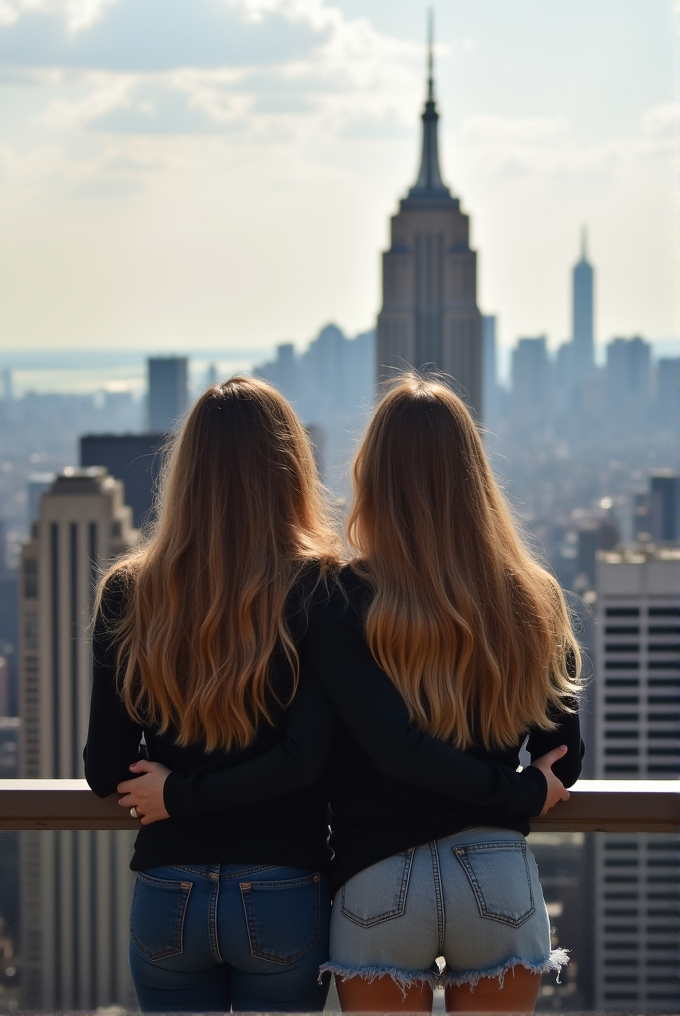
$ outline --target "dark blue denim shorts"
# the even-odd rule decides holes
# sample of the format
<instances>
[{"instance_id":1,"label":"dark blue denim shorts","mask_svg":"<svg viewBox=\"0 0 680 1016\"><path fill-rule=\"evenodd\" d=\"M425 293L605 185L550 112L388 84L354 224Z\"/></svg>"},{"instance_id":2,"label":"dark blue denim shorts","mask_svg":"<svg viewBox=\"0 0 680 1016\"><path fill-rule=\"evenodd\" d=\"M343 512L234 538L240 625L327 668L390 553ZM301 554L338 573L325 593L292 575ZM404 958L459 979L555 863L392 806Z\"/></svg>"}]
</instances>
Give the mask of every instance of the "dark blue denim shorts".
<instances>
[{"instance_id":1,"label":"dark blue denim shorts","mask_svg":"<svg viewBox=\"0 0 680 1016\"><path fill-rule=\"evenodd\" d=\"M261 1011L322 1011L328 987L318 985L318 966L327 960L330 899L326 874L272 865L222 865L187 865L153 868L137 873L130 918L130 965L141 1008L145 1011Z\"/></svg>"}]
</instances>

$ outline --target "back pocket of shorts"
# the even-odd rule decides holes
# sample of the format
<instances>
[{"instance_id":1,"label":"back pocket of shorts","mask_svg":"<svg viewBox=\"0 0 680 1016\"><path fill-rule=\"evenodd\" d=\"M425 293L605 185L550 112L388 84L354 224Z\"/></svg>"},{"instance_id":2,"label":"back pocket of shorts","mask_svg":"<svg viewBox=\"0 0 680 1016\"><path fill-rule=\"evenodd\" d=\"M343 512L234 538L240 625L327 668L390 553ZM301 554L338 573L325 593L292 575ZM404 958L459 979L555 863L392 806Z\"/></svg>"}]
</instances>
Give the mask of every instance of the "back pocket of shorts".
<instances>
[{"instance_id":1,"label":"back pocket of shorts","mask_svg":"<svg viewBox=\"0 0 680 1016\"><path fill-rule=\"evenodd\" d=\"M247 926L251 956L283 965L292 963L313 949L319 940L320 926L320 900L321 878L317 872L300 878L271 881L240 882L240 886Z\"/></svg>"},{"instance_id":2,"label":"back pocket of shorts","mask_svg":"<svg viewBox=\"0 0 680 1016\"><path fill-rule=\"evenodd\" d=\"M501 841L466 845L451 848L464 869L476 898L481 916L485 918L507 924L513 927L521 927L535 912L535 908L525 843L516 841Z\"/></svg>"},{"instance_id":3,"label":"back pocket of shorts","mask_svg":"<svg viewBox=\"0 0 680 1016\"><path fill-rule=\"evenodd\" d=\"M192 884L188 882L161 879L139 872L136 879L131 910L131 938L137 948L150 960L164 959L183 953L183 937L185 916Z\"/></svg>"},{"instance_id":4,"label":"back pocket of shorts","mask_svg":"<svg viewBox=\"0 0 680 1016\"><path fill-rule=\"evenodd\" d=\"M341 911L344 917L361 927L369 927L403 915L414 852L413 848L383 860L351 877L341 889Z\"/></svg>"}]
</instances>

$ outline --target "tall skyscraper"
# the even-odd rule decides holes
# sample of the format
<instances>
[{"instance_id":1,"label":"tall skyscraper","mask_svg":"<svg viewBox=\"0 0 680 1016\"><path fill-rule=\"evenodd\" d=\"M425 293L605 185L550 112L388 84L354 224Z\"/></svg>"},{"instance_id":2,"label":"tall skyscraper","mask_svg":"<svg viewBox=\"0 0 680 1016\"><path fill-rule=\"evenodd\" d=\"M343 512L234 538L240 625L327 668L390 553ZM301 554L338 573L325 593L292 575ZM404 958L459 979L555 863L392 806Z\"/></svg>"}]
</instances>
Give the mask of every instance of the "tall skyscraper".
<instances>
[{"instance_id":1,"label":"tall skyscraper","mask_svg":"<svg viewBox=\"0 0 680 1016\"><path fill-rule=\"evenodd\" d=\"M572 336L573 346L572 350L574 378L577 384L581 384L594 367L594 271L587 259L586 232L584 228L582 236L581 258L573 270Z\"/></svg>"},{"instance_id":2,"label":"tall skyscraper","mask_svg":"<svg viewBox=\"0 0 680 1016\"><path fill-rule=\"evenodd\" d=\"M601 553L597 568L598 630L596 645L595 722L596 779L676 779L680 768L680 549L653 551L639 549L631 553ZM680 1000L680 973L677 949L680 933L678 835L642 834L596 834L594 851L595 987L594 1009L607 1011L628 1009L676 1011Z\"/></svg>"},{"instance_id":3,"label":"tall skyscraper","mask_svg":"<svg viewBox=\"0 0 680 1016\"><path fill-rule=\"evenodd\" d=\"M90 621L94 605L95 585L101 570L136 541L131 509L124 505L123 485L100 468L80 470L69 468L59 475L41 500L40 516L21 554L20 629L21 775L26 778L83 778L82 752L87 732L91 679ZM33 1010L88 1009L132 1001L127 966L127 910L131 885L128 865L132 844L129 832L53 832L21 833L23 1008Z\"/></svg>"},{"instance_id":4,"label":"tall skyscraper","mask_svg":"<svg viewBox=\"0 0 680 1016\"><path fill-rule=\"evenodd\" d=\"M187 383L188 377L188 360L184 357L153 357L148 359L148 430L153 433L166 433L172 431L187 409L188 401Z\"/></svg>"},{"instance_id":5,"label":"tall skyscraper","mask_svg":"<svg viewBox=\"0 0 680 1016\"><path fill-rule=\"evenodd\" d=\"M110 475L123 482L126 502L133 510L133 525L138 529L150 520L154 492L162 465L164 434L95 434L85 435L80 438L80 467L103 466Z\"/></svg>"},{"instance_id":6,"label":"tall skyscraper","mask_svg":"<svg viewBox=\"0 0 680 1016\"><path fill-rule=\"evenodd\" d=\"M428 90L422 120L423 124L421 163L417 180L400 204L400 210L391 220L391 246L383 255L383 305L378 319L377 366L378 381L389 378L403 368L436 368L451 376L453 388L466 400L478 419L482 417L482 352L481 319L476 300L476 254L469 247L469 218L461 212L459 199L453 197L442 179L439 163L437 130L438 116L434 96L431 30L430 32Z\"/></svg>"}]
</instances>

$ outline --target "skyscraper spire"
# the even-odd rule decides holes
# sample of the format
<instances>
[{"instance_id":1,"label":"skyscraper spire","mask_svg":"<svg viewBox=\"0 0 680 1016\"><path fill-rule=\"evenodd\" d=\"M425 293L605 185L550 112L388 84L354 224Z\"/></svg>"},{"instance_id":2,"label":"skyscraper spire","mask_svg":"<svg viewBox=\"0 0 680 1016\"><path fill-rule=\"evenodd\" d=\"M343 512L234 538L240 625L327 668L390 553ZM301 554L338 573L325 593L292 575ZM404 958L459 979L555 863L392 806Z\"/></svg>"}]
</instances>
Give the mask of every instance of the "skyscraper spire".
<instances>
[{"instance_id":1,"label":"skyscraper spire","mask_svg":"<svg viewBox=\"0 0 680 1016\"><path fill-rule=\"evenodd\" d=\"M580 384L592 372L594 364L594 271L587 259L587 229L583 225L581 233L581 258L573 268L572 331L573 368L575 381Z\"/></svg>"},{"instance_id":2,"label":"skyscraper spire","mask_svg":"<svg viewBox=\"0 0 680 1016\"><path fill-rule=\"evenodd\" d=\"M438 145L438 115L434 98L433 40L433 12L431 7L428 13L428 63L427 98L422 116L423 128L421 163L418 178L415 184L410 190L407 199L435 199L447 201L452 200L449 189L442 180L439 164Z\"/></svg>"},{"instance_id":3,"label":"skyscraper spire","mask_svg":"<svg viewBox=\"0 0 680 1016\"><path fill-rule=\"evenodd\" d=\"M469 217L461 211L459 199L452 196L440 173L437 138L438 116L435 103L433 18L431 9L428 13L425 60L426 96L422 118L423 125L421 161L417 181L400 202L398 213L392 217L390 247L383 255L383 300L378 322L377 351L377 377L384 381L409 364L417 370L437 368L448 375L450 385L469 405L478 420L482 420L482 350L481 317L477 304L476 252L469 245Z\"/></svg>"},{"instance_id":4,"label":"skyscraper spire","mask_svg":"<svg viewBox=\"0 0 680 1016\"><path fill-rule=\"evenodd\" d=\"M428 101L434 101L433 78L433 47L434 19L433 8L428 8Z\"/></svg>"}]
</instances>

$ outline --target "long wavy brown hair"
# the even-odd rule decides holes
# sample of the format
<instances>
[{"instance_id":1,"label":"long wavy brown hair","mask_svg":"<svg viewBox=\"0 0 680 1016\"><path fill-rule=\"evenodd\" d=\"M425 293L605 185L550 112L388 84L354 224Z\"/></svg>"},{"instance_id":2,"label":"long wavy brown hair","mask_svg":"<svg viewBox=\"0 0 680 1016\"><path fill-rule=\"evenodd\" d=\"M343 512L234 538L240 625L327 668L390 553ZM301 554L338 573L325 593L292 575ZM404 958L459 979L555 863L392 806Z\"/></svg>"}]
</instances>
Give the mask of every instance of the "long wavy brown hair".
<instances>
[{"instance_id":1,"label":"long wavy brown hair","mask_svg":"<svg viewBox=\"0 0 680 1016\"><path fill-rule=\"evenodd\" d=\"M286 601L302 570L311 562L320 562L320 575L339 560L339 540L332 526L306 432L285 399L270 384L253 377L237 376L206 391L191 410L169 453L158 500L158 522L146 543L110 569L99 590L114 580L127 585L126 609L115 630L120 688L128 712L140 722L155 724L162 732L174 730L178 744L204 743L207 750L247 746L261 721L271 722L272 697L278 698L270 680L270 659L280 645L293 671L293 687L297 687L298 655L285 616Z\"/></svg>"},{"instance_id":2,"label":"long wavy brown hair","mask_svg":"<svg viewBox=\"0 0 680 1016\"><path fill-rule=\"evenodd\" d=\"M409 373L401 378L378 405L354 463L355 500L348 522L348 537L356 553L352 568L369 581L374 593L366 618L366 637L373 656L399 690L417 726L464 749L479 743L488 749L514 745L530 727L553 728L554 707L569 708L568 700L577 692L581 658L562 591L553 577L531 557L491 471L478 430L463 402L444 384Z\"/></svg>"}]
</instances>

